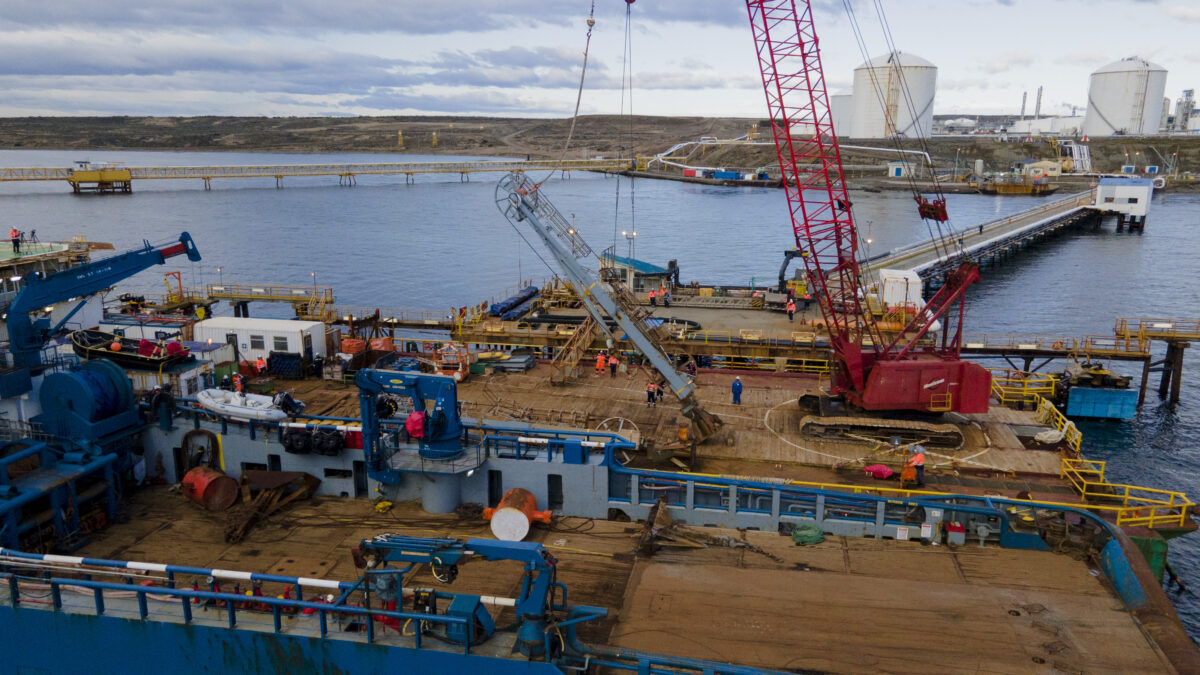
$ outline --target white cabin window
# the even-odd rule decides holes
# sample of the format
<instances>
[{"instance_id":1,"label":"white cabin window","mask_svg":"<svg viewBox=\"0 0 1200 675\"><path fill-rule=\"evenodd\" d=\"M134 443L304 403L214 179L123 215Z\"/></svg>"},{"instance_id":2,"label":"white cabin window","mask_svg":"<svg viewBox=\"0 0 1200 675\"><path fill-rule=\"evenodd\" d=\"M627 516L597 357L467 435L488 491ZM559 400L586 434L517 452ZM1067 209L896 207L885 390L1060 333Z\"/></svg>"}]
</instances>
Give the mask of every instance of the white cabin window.
<instances>
[{"instance_id":1,"label":"white cabin window","mask_svg":"<svg viewBox=\"0 0 1200 675\"><path fill-rule=\"evenodd\" d=\"M265 349L265 343L264 336L260 335L250 335L250 348L260 350Z\"/></svg>"},{"instance_id":2,"label":"white cabin window","mask_svg":"<svg viewBox=\"0 0 1200 675\"><path fill-rule=\"evenodd\" d=\"M288 338L285 336L274 336L273 341L273 345L274 351L280 352L284 352L288 351Z\"/></svg>"}]
</instances>

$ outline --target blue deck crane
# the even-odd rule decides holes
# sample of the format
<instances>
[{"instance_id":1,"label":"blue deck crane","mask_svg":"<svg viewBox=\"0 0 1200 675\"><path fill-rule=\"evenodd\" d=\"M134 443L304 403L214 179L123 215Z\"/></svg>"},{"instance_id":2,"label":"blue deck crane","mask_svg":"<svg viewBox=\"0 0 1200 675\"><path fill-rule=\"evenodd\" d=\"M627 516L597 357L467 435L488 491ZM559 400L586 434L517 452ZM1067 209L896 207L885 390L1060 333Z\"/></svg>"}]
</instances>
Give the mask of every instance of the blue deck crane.
<instances>
[{"instance_id":1,"label":"blue deck crane","mask_svg":"<svg viewBox=\"0 0 1200 675\"><path fill-rule=\"evenodd\" d=\"M51 336L61 329L86 304L87 296L103 290L156 264L163 264L169 258L183 253L193 262L201 261L201 257L190 234L183 232L177 241L165 246L155 247L145 241L143 247L101 260L70 268L47 276L31 275L25 279L25 285L8 308L6 319L14 367L32 369L41 365L41 351ZM81 300L65 317L52 327L49 319L44 317L35 319L30 315L38 309L77 297Z\"/></svg>"}]
</instances>

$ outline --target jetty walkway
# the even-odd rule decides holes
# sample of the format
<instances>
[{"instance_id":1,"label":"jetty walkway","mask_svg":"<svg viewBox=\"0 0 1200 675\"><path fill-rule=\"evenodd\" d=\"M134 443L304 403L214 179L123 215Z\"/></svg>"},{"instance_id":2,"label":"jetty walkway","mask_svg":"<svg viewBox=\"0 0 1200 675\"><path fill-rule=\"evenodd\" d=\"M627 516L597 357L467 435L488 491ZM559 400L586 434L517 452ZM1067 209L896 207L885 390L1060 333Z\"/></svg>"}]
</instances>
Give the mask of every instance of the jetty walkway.
<instances>
[{"instance_id":1,"label":"jetty walkway","mask_svg":"<svg viewBox=\"0 0 1200 675\"><path fill-rule=\"evenodd\" d=\"M1092 221L1102 214L1094 205L1094 192L1089 190L1040 204L1033 208L1012 215L959 229L949 246L926 241L898 248L862 261L864 267L871 270L888 269L913 270L927 281L935 282L959 263L959 248L967 257L982 263L1005 257L1029 244L1069 227Z\"/></svg>"},{"instance_id":2,"label":"jetty walkway","mask_svg":"<svg viewBox=\"0 0 1200 675\"><path fill-rule=\"evenodd\" d=\"M627 170L632 166L632 160L623 159L575 160L498 160L474 161L341 164L305 164L218 166L130 167L117 164L80 164L75 167L52 168L42 167L18 168L0 168L0 182L27 181L64 181L70 184L74 192L130 192L133 180L193 179L203 180L205 189L211 189L212 179L275 178L277 187L282 187L285 177L337 176L341 185L354 185L359 175L404 175L409 183L419 174L458 174L463 181L468 180L471 173L485 172L554 171L568 172L573 170L611 172Z\"/></svg>"}]
</instances>

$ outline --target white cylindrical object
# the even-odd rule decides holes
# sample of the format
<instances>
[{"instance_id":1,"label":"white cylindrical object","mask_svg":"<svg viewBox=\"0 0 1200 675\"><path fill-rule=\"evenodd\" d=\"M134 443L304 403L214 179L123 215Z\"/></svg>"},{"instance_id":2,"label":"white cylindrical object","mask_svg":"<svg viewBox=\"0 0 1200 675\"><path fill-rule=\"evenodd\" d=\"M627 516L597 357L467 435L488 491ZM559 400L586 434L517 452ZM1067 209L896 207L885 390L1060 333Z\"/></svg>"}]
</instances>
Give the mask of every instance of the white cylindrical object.
<instances>
[{"instance_id":1,"label":"white cylindrical object","mask_svg":"<svg viewBox=\"0 0 1200 675\"><path fill-rule=\"evenodd\" d=\"M856 138L883 138L897 135L907 138L929 137L932 128L934 99L936 92L937 67L930 62L914 55L901 52L894 52L873 58L854 70L853 111L848 136Z\"/></svg>"},{"instance_id":2,"label":"white cylindrical object","mask_svg":"<svg viewBox=\"0 0 1200 675\"><path fill-rule=\"evenodd\" d=\"M835 135L839 138L851 138L854 107L854 101L852 92L844 91L829 96L831 116Z\"/></svg>"},{"instance_id":3,"label":"white cylindrical object","mask_svg":"<svg viewBox=\"0 0 1200 675\"><path fill-rule=\"evenodd\" d=\"M529 531L530 523L526 514L517 508L509 507L501 507L495 511L491 517L490 525L493 535L498 539L504 541L522 541Z\"/></svg>"},{"instance_id":4,"label":"white cylindrical object","mask_svg":"<svg viewBox=\"0 0 1200 675\"><path fill-rule=\"evenodd\" d=\"M1084 135L1102 137L1118 134L1129 135L1146 135L1158 133L1162 117L1162 110L1167 74L1166 69L1139 57L1131 57L1108 64L1093 72L1090 78L1087 109L1082 129Z\"/></svg>"}]
</instances>

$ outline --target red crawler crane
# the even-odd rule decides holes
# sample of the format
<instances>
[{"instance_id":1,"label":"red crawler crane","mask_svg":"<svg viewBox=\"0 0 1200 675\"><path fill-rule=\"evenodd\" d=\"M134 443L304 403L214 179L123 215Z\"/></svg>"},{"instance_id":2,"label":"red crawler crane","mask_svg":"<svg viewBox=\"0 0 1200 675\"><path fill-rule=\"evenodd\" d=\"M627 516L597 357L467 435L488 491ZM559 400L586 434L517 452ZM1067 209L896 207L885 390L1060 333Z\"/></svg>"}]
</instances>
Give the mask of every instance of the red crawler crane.
<instances>
[{"instance_id":1,"label":"red crawler crane","mask_svg":"<svg viewBox=\"0 0 1200 675\"><path fill-rule=\"evenodd\" d=\"M858 264L858 236L850 210L837 140L834 132L810 2L806 0L746 0L754 37L780 166L797 245L829 331L836 362L831 391L855 406L874 411L897 410L987 412L990 393L990 373L980 365L960 359L960 343L966 288L980 278L977 265L965 258L915 318L895 337L886 340L864 308L865 295ZM946 324L939 340L923 339L940 320Z\"/></svg>"}]
</instances>

